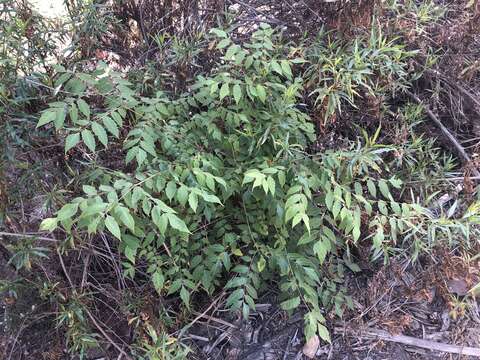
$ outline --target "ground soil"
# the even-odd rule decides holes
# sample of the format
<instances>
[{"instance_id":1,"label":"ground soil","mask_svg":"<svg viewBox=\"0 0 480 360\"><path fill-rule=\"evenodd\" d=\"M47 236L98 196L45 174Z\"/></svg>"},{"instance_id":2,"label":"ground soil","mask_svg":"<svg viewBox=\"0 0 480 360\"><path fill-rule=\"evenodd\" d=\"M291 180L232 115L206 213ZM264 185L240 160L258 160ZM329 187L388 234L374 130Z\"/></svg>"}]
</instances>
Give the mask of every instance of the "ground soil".
<instances>
[{"instance_id":1,"label":"ground soil","mask_svg":"<svg viewBox=\"0 0 480 360\"><path fill-rule=\"evenodd\" d=\"M461 355L447 354L380 340L363 335L361 329L374 328L387 330L392 334L401 334L444 343L475 347L480 346L480 332L477 301L460 295L464 295L461 282L468 278L467 274L476 269L455 268L455 264L460 265L460 259L455 263L455 256L447 259L436 258L436 264L426 258L417 264L406 264L394 263L380 268L371 274L352 277L350 283L350 289L355 299L355 309L346 313L344 319L330 324L330 328L333 332L332 344L320 343L317 353L316 359L340 359L344 360L363 359L377 360L384 359L462 359ZM214 312L205 316L204 321L191 329L190 333L204 338L194 342L202 356L198 359L232 359L251 360L282 359L307 359L302 353L304 342L301 323L301 311L289 317L274 304L265 303L249 323L237 324L229 318L224 319L224 323L220 322L222 312ZM467 305L468 310L460 314L456 313L462 308L461 304Z\"/></svg>"}]
</instances>

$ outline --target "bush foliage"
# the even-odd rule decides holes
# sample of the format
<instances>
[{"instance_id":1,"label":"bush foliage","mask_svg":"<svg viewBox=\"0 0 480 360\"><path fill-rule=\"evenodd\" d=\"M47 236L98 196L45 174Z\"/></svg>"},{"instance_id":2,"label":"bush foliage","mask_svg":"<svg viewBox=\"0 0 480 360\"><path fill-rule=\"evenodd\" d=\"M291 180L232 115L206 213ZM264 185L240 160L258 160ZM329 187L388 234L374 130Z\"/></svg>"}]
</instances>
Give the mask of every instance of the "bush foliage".
<instances>
[{"instance_id":1,"label":"bush foliage","mask_svg":"<svg viewBox=\"0 0 480 360\"><path fill-rule=\"evenodd\" d=\"M279 34L264 23L247 42L236 44L222 29L213 29L211 39L220 55L210 74L197 77L187 92L176 97L160 90L152 96L141 96L131 83L101 64L92 74L60 68L54 84L61 97L42 112L37 127L52 124L56 131L65 131L65 153L81 145L97 156L109 151L112 138L120 138L125 152L125 164L134 164L132 172L101 171L95 180L82 186L84 195L63 206L54 217L43 220L40 229L52 231L61 226L69 236L68 246L75 246L76 239L106 231L119 240L125 259L125 274L135 279L136 265L145 268L156 291L162 295L178 294L188 308L193 294L203 291L210 295L222 288L231 291L226 304L233 310L240 309L246 319L260 293L273 280L277 281L283 309L292 311L301 304L310 310L305 315L307 339L317 333L325 340L329 339L321 309L333 305L340 316L345 305L352 306L351 300L337 283L346 268L359 271L347 254L350 247L361 241L371 240L374 257L387 256L391 246L413 229L412 221L421 214L416 207L399 200L395 193L403 182L382 169L382 157L389 149L373 144L357 149L316 153L306 151L315 139L314 126L308 115L299 109L305 82L297 68L306 62L279 41ZM352 92L346 99L353 103L353 82L373 91L366 81L373 71L357 63L347 74L343 65L338 65L342 75L335 80L347 89L352 85ZM401 57L392 51L382 51L384 62L396 64L402 77ZM330 66L312 56L316 63L307 69L307 76L318 65L327 73ZM122 138L120 131L128 122L132 129ZM321 98L337 99L336 95L323 92ZM366 56L348 52L351 59L361 59ZM335 84L323 86L314 92L335 88ZM341 103L326 112L334 112Z\"/></svg>"},{"instance_id":2,"label":"bush foliage","mask_svg":"<svg viewBox=\"0 0 480 360\"><path fill-rule=\"evenodd\" d=\"M306 339L316 335L330 342L325 315L332 311L341 317L354 303L343 283L348 273L359 273L358 249L366 249L369 262L387 263L392 256L403 252L414 260L445 239L451 245L470 246L469 238L478 219L479 207L474 203L459 217L453 218L457 205L439 216L429 206L432 189L431 178L448 175L456 164L416 131L423 118L422 108L397 99L422 76L411 69L417 51L404 47L402 38L389 36L374 18L368 31L350 39L322 29L315 39L291 42L280 29L262 22L243 36L236 26L213 27L209 32L173 38L159 32L154 40L163 61L121 70L103 61L74 58L48 59L50 48L38 53L39 44L27 45L32 52L13 52L34 30L42 35L34 40L50 46L43 26L30 30L21 9L3 12L1 25L9 41L4 45L2 70L11 74L1 89L2 115L13 119L19 111L36 124L34 132L61 142L66 163L75 158L84 163L66 176L71 197L52 196L40 228L63 240L55 247L60 256L74 252L100 238L121 252L123 275L135 286L148 287L160 297L179 297L182 303L177 310L194 311L196 299L209 298L219 293L227 294L226 307L247 319L267 290L277 293L281 308L291 313L303 309ZM56 324L66 326L71 351L84 354L86 348L98 345L97 335L88 323L88 294L73 290L69 300L48 285L42 291L60 304ZM165 330L147 326L148 342L139 341L140 353L150 359L183 358L185 349L173 346ZM77 21L72 29L74 45L80 48L85 31L94 28L98 39L120 23L112 19L96 23L95 18L82 16L80 6L74 10ZM11 261L19 269L30 269L32 259L47 257L48 249L30 243L17 249ZM329 146L321 135L338 124L352 125L348 136ZM347 122L343 117L363 111L372 121ZM18 68L31 65L14 61L23 57L41 62L45 68ZM18 123L8 122L6 133L19 134ZM95 7L85 6L84 15L94 13ZM394 138L407 131L403 141ZM414 182L426 180L420 188ZM7 24L16 15L14 25ZM176 71L178 78L168 75Z\"/></svg>"}]
</instances>

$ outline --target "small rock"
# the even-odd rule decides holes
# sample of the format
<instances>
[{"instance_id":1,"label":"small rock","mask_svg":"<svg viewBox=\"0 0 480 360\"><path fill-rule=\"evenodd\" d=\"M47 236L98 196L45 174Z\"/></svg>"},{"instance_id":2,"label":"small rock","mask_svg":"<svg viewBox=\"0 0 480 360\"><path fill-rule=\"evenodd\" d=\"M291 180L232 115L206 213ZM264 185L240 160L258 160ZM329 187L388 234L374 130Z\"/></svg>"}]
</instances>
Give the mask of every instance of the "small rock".
<instances>
[{"instance_id":1,"label":"small rock","mask_svg":"<svg viewBox=\"0 0 480 360\"><path fill-rule=\"evenodd\" d=\"M450 318L449 312L450 311L446 310L441 313L442 324L440 332L441 331L447 331L449 328L451 323Z\"/></svg>"},{"instance_id":2,"label":"small rock","mask_svg":"<svg viewBox=\"0 0 480 360\"><path fill-rule=\"evenodd\" d=\"M414 330L419 330L421 327L421 325L419 321L415 319L412 319L410 326L411 329Z\"/></svg>"}]
</instances>

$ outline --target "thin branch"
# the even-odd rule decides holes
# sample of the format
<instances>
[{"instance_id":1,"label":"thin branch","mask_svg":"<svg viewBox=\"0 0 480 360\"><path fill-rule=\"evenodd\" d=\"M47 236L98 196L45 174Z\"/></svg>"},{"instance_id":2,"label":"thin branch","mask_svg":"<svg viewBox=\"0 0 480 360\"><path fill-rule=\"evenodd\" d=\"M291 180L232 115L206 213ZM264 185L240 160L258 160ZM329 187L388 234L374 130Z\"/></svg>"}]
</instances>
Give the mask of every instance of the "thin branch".
<instances>
[{"instance_id":1,"label":"thin branch","mask_svg":"<svg viewBox=\"0 0 480 360\"><path fill-rule=\"evenodd\" d=\"M475 104L480 108L480 100L479 100L470 92L458 84L457 83L453 83L454 86L463 94L467 97ZM480 114L478 110L475 111Z\"/></svg>"},{"instance_id":2,"label":"thin branch","mask_svg":"<svg viewBox=\"0 0 480 360\"><path fill-rule=\"evenodd\" d=\"M185 332L187 330L192 326L200 319L203 317L205 317L208 312L215 306L220 299L224 296L225 292L223 290L223 292L219 294L215 300L208 306L206 310L197 316L193 321L188 324L180 331L180 335L178 337L180 339Z\"/></svg>"},{"instance_id":3,"label":"thin branch","mask_svg":"<svg viewBox=\"0 0 480 360\"><path fill-rule=\"evenodd\" d=\"M431 350L436 351L456 354L480 357L480 348L476 348L464 346L454 345L416 338L408 336L402 335L391 335L386 331L378 329L368 328L370 329L365 329L362 333L363 335L372 336L386 341L404 344L405 345L417 347ZM338 330L343 331L343 328Z\"/></svg>"},{"instance_id":4,"label":"thin branch","mask_svg":"<svg viewBox=\"0 0 480 360\"><path fill-rule=\"evenodd\" d=\"M208 322L212 321L232 328L237 328L237 326L222 319L214 317L207 315L204 313L194 312L195 316L196 315L198 314L200 318L204 318L204 319L208 320Z\"/></svg>"},{"instance_id":5,"label":"thin branch","mask_svg":"<svg viewBox=\"0 0 480 360\"><path fill-rule=\"evenodd\" d=\"M431 74L435 75L439 77L444 81L446 82L451 86L456 88L460 92L468 98L475 104L480 108L480 101L476 96L466 89L453 80L444 75L438 71L432 69L428 69L424 68L424 71ZM476 112L480 114L480 113L477 109Z\"/></svg>"},{"instance_id":6,"label":"thin branch","mask_svg":"<svg viewBox=\"0 0 480 360\"><path fill-rule=\"evenodd\" d=\"M471 164L473 165L472 161L470 157L466 152L462 145L458 141L430 109L419 97L407 90L406 89L406 93L414 100L419 104L423 106L427 114L430 118L437 126L456 149L459 155L465 163ZM480 177L480 172L474 167L472 171L476 177Z\"/></svg>"},{"instance_id":7,"label":"thin branch","mask_svg":"<svg viewBox=\"0 0 480 360\"><path fill-rule=\"evenodd\" d=\"M65 276L66 276L68 282L73 291L75 292L75 288L72 281L70 276L68 272L64 263L63 258L59 250L57 248L57 252L61 266Z\"/></svg>"},{"instance_id":8,"label":"thin branch","mask_svg":"<svg viewBox=\"0 0 480 360\"><path fill-rule=\"evenodd\" d=\"M116 350L128 360L133 360L118 344L111 339L111 338L99 324L88 309L87 307L82 308L86 313L94 325L98 330L104 337ZM67 271L60 251L57 251L61 266L64 273L73 291L75 291L72 281Z\"/></svg>"},{"instance_id":9,"label":"thin branch","mask_svg":"<svg viewBox=\"0 0 480 360\"><path fill-rule=\"evenodd\" d=\"M451 177L441 178L429 179L428 181L440 182L445 181L457 181L462 180L460 181L467 180L480 180L480 176L458 176L456 177ZM424 183L427 181L425 180L415 180L413 181L409 181L410 184L419 183Z\"/></svg>"},{"instance_id":10,"label":"thin branch","mask_svg":"<svg viewBox=\"0 0 480 360\"><path fill-rule=\"evenodd\" d=\"M22 237L25 238L35 238L39 240L54 242L59 242L59 240L51 238L44 237L32 234L19 233L1 232L0 231L0 236Z\"/></svg>"},{"instance_id":11,"label":"thin branch","mask_svg":"<svg viewBox=\"0 0 480 360\"><path fill-rule=\"evenodd\" d=\"M114 346L117 351L127 359L129 360L133 360L118 344L111 339L111 338L98 323L89 310L85 307L84 310L94 325L98 330L111 345Z\"/></svg>"},{"instance_id":12,"label":"thin branch","mask_svg":"<svg viewBox=\"0 0 480 360\"><path fill-rule=\"evenodd\" d=\"M226 337L231 336L231 328L228 329L228 330L220 334L217 338L211 345L207 346L207 348L205 351L205 352L208 356L218 344L223 341Z\"/></svg>"}]
</instances>

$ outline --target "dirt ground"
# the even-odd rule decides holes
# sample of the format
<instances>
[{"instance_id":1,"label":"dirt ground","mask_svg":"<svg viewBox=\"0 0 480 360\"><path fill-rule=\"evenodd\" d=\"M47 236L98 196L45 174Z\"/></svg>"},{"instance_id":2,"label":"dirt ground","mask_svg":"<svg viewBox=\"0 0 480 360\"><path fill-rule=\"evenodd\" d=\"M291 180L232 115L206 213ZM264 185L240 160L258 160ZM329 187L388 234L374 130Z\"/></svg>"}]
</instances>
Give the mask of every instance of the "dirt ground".
<instances>
[{"instance_id":1,"label":"dirt ground","mask_svg":"<svg viewBox=\"0 0 480 360\"><path fill-rule=\"evenodd\" d=\"M462 355L445 353L386 340L371 334L371 330L384 331L393 336L401 334L415 339L445 344L480 348L480 312L478 300L467 293L470 288L480 282L480 262L464 254L439 248L412 263L410 258L392 260L389 265L381 266L357 259L362 272L347 274L345 285L353 300L354 308L346 311L341 319L333 313L326 316L332 339L331 345L321 341L315 351L315 359L368 359L372 360L389 359L463 359L468 357ZM184 324L190 324L181 337L182 341L192 349L191 359L259 360L292 359L308 359L304 354L303 309L299 308L290 316L279 308L276 294L267 292L247 322L240 321L240 314L232 314L224 308L225 295L220 294L212 299L204 299L204 305L197 305L198 312L187 315ZM1 293L0 348L0 360L12 360L35 359L50 360L73 359L66 354L66 344L61 342L63 337L55 327L55 315L40 294L30 293L27 285L18 289L17 299L10 293ZM37 273L43 272L52 282L67 284L54 253L46 266L34 269L23 277L34 279ZM121 329L128 330L128 324L119 322L111 307L115 307L114 302L105 296L106 307L102 308L102 321L120 334ZM0 279L13 281L18 276L11 264L6 264L10 254L0 253ZM102 349L89 352L86 358L90 360L117 359L116 351L103 342ZM36 223L40 215L34 201L24 204L25 223ZM152 298L152 307L146 313L153 311L158 304L158 299ZM78 265L78 260L70 259L73 265ZM22 231L33 231L34 225ZM178 332L171 336L179 338Z\"/></svg>"},{"instance_id":2,"label":"dirt ground","mask_svg":"<svg viewBox=\"0 0 480 360\"><path fill-rule=\"evenodd\" d=\"M478 301L465 296L469 281L477 277L478 263L467 269L463 260L445 252L442 259L438 253L435 258L436 264L425 258L413 265L408 262L404 264L394 263L361 276L351 278L349 284L355 299L355 309L346 313L343 320L331 322L329 328L333 333L331 344L320 343L315 358L347 360L366 359L374 360L389 359L462 359L468 357L461 355L429 350L418 346L411 346L392 341L386 341L369 334L369 329L382 329L392 335L405 335L417 339L436 343L475 347L480 345L480 323ZM222 317L222 310L208 312L189 332L197 349L195 358L202 359L260 360L287 359L307 359L303 352L305 346L301 325L302 315L300 311L290 317L267 300L251 318L249 323L239 324L229 318Z\"/></svg>"},{"instance_id":3,"label":"dirt ground","mask_svg":"<svg viewBox=\"0 0 480 360\"><path fill-rule=\"evenodd\" d=\"M477 300L465 295L470 281L478 279L478 262L466 265L464 259L445 253L439 252L430 258L423 258L417 263L395 263L376 269L365 269L360 276L351 276L347 283L354 298L354 309L346 312L343 318L334 320L333 313L328 324L332 335L332 344L321 342L315 352L315 359L367 360L396 359L467 359L467 356L436 351L385 340L370 334L370 329L383 330L392 335L403 335L436 343L475 347L480 347L480 313ZM217 298L216 306L206 306L204 312L191 314L193 321L181 339L192 348L191 359L260 360L291 359L307 359L302 327L302 308L290 316L276 306L275 294L263 297L262 302L252 314L247 322L242 322L222 308L222 298ZM42 359L71 359L55 341L45 341L45 318L24 327L22 316L33 316L34 308L24 300L20 304L4 293L2 297L2 312L0 348L5 349L0 359L33 359L29 353L31 349L40 345ZM109 354L110 348L87 353L87 360L113 359ZM2 257L0 266L1 278L15 279L15 273ZM12 344L16 350L11 352Z\"/></svg>"},{"instance_id":4,"label":"dirt ground","mask_svg":"<svg viewBox=\"0 0 480 360\"><path fill-rule=\"evenodd\" d=\"M240 321L240 314L231 314L224 307L225 295L219 294L214 300L205 298L203 306L197 306L198 311L188 315L185 323L190 325L182 334L181 341L192 348L190 359L257 360L309 359L304 353L312 350L316 359L360 360L455 359L473 358L465 355L429 350L428 345L453 345L476 348L480 353L480 311L478 299L468 294L468 290L480 281L480 262L456 250L437 249L430 254L423 256L414 263L409 259L397 259L386 266L372 265L366 260L358 274L350 274L346 282L347 290L354 300L354 308L346 311L340 320L335 314L327 314L327 324L332 340L331 344L322 341L316 346L306 348L302 325L303 309L299 308L292 314L287 314L279 308L276 293L267 293L247 321ZM2 291L2 280L14 281L18 277L13 267L6 262L10 255L0 252L0 360L45 360L78 359L67 354L63 336L55 326L55 314L41 294L29 292L29 287L18 287L21 296ZM62 177L63 151L47 142L38 144L50 150L23 153L18 158L18 170L7 169L8 183L13 191L21 191L20 201L14 205L16 222L8 224L8 230L23 233L37 231L39 221L49 215L48 210L38 206L39 201L33 190L41 183L59 184ZM469 36L464 49L460 47L462 34L470 34L462 16L455 17L452 10L451 20L434 37L446 47L452 47L451 55L452 59L459 53L476 60L478 37ZM35 268L25 277L33 279L41 270L51 282L66 283L56 258L52 256L48 269ZM101 342L102 348L85 354L88 360L123 359L107 342ZM37 0L40 11L49 16L62 11L62 0ZM102 310L104 323L115 328L127 328L126 324L118 322L108 303ZM41 164L45 167L36 173L19 170L23 164ZM450 65L449 57L445 56L444 73L461 73ZM462 123L454 123L460 137L471 138L472 133L462 134L462 130L468 128ZM419 347L398 342L398 335L409 336ZM384 331L396 340L381 338ZM6 244L7 237L0 236L0 244ZM14 243L15 238L8 238L8 244ZM83 262L73 259L81 268ZM461 24L468 30L462 31ZM178 338L179 332L173 335Z\"/></svg>"}]
</instances>

